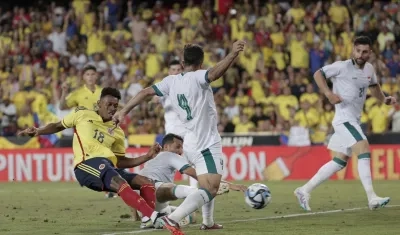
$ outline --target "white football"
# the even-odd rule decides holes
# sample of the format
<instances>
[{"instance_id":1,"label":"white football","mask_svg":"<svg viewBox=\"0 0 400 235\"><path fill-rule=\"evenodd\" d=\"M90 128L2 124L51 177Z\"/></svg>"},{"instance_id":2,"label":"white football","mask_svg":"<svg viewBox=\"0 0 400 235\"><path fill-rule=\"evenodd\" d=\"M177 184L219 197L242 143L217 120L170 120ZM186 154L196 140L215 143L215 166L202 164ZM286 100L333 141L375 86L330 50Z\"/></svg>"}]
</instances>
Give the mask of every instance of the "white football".
<instances>
[{"instance_id":1,"label":"white football","mask_svg":"<svg viewBox=\"0 0 400 235\"><path fill-rule=\"evenodd\" d=\"M268 205L270 203L271 199L271 193L269 189L266 185L258 183L257 183L250 185L247 189L245 193L245 202L251 207L255 209L261 209Z\"/></svg>"}]
</instances>

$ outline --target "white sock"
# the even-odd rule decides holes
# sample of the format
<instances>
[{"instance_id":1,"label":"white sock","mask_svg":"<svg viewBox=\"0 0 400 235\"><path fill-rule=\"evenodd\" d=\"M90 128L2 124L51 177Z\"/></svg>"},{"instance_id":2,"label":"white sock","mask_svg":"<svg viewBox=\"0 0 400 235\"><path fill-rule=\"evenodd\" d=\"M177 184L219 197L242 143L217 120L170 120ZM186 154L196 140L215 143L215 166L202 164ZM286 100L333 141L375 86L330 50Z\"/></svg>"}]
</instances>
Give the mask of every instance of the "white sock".
<instances>
[{"instance_id":1,"label":"white sock","mask_svg":"<svg viewBox=\"0 0 400 235\"><path fill-rule=\"evenodd\" d=\"M213 215L215 202L215 198L206 204L202 206L202 210L203 224L207 226L208 227L210 227L214 225Z\"/></svg>"},{"instance_id":2,"label":"white sock","mask_svg":"<svg viewBox=\"0 0 400 235\"><path fill-rule=\"evenodd\" d=\"M173 189L173 193L178 199L182 199L185 198L192 193L198 190L198 188L191 187L186 185L176 185Z\"/></svg>"},{"instance_id":3,"label":"white sock","mask_svg":"<svg viewBox=\"0 0 400 235\"><path fill-rule=\"evenodd\" d=\"M192 188L193 187L197 188L198 186L198 181L195 179L191 177L189 179L189 184Z\"/></svg>"},{"instance_id":4,"label":"white sock","mask_svg":"<svg viewBox=\"0 0 400 235\"><path fill-rule=\"evenodd\" d=\"M301 188L306 192L309 193L314 189L320 184L331 177L334 173L338 172L346 166L347 162L343 160L336 157L331 161L330 161L320 168L318 172Z\"/></svg>"},{"instance_id":5,"label":"white sock","mask_svg":"<svg viewBox=\"0 0 400 235\"><path fill-rule=\"evenodd\" d=\"M358 156L358 169L359 177L366 192L369 201L374 197L376 197L376 195L373 188L371 175L370 162L370 153L363 153Z\"/></svg>"},{"instance_id":6,"label":"white sock","mask_svg":"<svg viewBox=\"0 0 400 235\"><path fill-rule=\"evenodd\" d=\"M213 199L211 195L207 190L203 189L199 189L186 197L186 198L175 211L171 213L171 214L167 217L176 222L178 222L185 217L190 214L197 210L199 208Z\"/></svg>"},{"instance_id":7,"label":"white sock","mask_svg":"<svg viewBox=\"0 0 400 235\"><path fill-rule=\"evenodd\" d=\"M175 211L177 208L176 206L169 206L169 209L171 213Z\"/></svg>"}]
</instances>

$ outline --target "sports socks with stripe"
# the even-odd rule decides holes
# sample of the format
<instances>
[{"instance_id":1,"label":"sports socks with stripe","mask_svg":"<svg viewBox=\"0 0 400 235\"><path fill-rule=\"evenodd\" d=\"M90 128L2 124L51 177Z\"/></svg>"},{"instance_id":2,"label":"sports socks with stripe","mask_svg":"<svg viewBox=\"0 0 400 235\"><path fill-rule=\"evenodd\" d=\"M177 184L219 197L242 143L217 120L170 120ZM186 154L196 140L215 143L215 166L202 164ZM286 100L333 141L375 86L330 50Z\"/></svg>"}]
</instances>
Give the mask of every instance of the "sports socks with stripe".
<instances>
[{"instance_id":1,"label":"sports socks with stripe","mask_svg":"<svg viewBox=\"0 0 400 235\"><path fill-rule=\"evenodd\" d=\"M347 162L339 158L335 157L335 158L327 163L321 167L317 173L301 188L306 192L309 193L313 190L319 185L323 182L330 178L333 174L343 169L347 164Z\"/></svg>"},{"instance_id":2,"label":"sports socks with stripe","mask_svg":"<svg viewBox=\"0 0 400 235\"><path fill-rule=\"evenodd\" d=\"M376 195L373 188L372 181L370 163L370 153L363 153L358 156L358 169L359 177L366 192L368 200L369 202L372 198L376 197Z\"/></svg>"},{"instance_id":3,"label":"sports socks with stripe","mask_svg":"<svg viewBox=\"0 0 400 235\"><path fill-rule=\"evenodd\" d=\"M173 194L176 198L181 199L185 198L192 193L198 190L198 188L190 187L192 186L182 185L177 185L172 189L173 193Z\"/></svg>"}]
</instances>

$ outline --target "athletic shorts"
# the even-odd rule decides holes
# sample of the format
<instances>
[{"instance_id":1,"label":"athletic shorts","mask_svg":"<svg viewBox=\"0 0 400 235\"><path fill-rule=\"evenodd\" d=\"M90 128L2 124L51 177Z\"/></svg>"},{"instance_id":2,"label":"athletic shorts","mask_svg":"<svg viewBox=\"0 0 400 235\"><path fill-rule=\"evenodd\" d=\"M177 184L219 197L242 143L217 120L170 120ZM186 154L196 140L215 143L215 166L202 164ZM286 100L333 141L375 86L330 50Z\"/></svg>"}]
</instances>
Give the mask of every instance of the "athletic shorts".
<instances>
[{"instance_id":1,"label":"athletic shorts","mask_svg":"<svg viewBox=\"0 0 400 235\"><path fill-rule=\"evenodd\" d=\"M211 173L212 174L217 174L222 175L223 173L223 159L222 144L219 142L203 150L199 153L191 152L185 152L185 154L196 170L196 174L199 175Z\"/></svg>"},{"instance_id":2,"label":"athletic shorts","mask_svg":"<svg viewBox=\"0 0 400 235\"><path fill-rule=\"evenodd\" d=\"M328 149L337 152L342 153L351 158L352 152L351 147L358 142L367 139L360 126L357 122L346 122L338 125L333 125L334 133L331 137L328 144Z\"/></svg>"},{"instance_id":3,"label":"athletic shorts","mask_svg":"<svg viewBox=\"0 0 400 235\"><path fill-rule=\"evenodd\" d=\"M107 177L105 177L106 175L110 176L119 175L128 182L131 182L137 174L129 172L123 169L114 168L116 167L113 164L109 159L100 157L95 157L97 158L92 158L82 162L76 166L74 170L76 178L79 183L82 187L84 186L95 191L99 191L116 192L109 187L110 182L105 182Z\"/></svg>"}]
</instances>

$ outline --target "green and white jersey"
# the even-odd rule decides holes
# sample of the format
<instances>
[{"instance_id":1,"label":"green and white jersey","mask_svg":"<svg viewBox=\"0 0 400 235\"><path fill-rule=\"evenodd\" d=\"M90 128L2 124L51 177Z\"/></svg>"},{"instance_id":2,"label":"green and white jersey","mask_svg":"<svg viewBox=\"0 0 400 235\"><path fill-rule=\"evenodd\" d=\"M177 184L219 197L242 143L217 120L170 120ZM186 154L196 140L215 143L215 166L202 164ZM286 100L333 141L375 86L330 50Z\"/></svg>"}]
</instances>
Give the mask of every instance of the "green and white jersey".
<instances>
[{"instance_id":1,"label":"green and white jersey","mask_svg":"<svg viewBox=\"0 0 400 235\"><path fill-rule=\"evenodd\" d=\"M168 96L174 109L187 132L184 139L185 144L190 144L193 151L200 152L221 141L221 139L217 127L218 121L217 112L212 90L209 83L207 70L199 70L192 72L182 73L178 75L171 75L166 77L160 82L152 86L158 96Z\"/></svg>"},{"instance_id":2,"label":"green and white jersey","mask_svg":"<svg viewBox=\"0 0 400 235\"><path fill-rule=\"evenodd\" d=\"M335 125L341 124L347 122L355 122L360 123L361 116L366 97L368 87L378 84L374 68L371 63L366 63L363 68L358 68L353 60L350 59L345 61L339 61L321 68L320 70L326 79L331 79L333 86L333 92L342 98L342 102L335 105L335 115L332 124Z\"/></svg>"}]
</instances>

